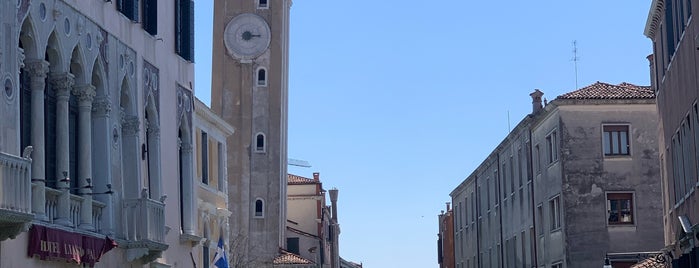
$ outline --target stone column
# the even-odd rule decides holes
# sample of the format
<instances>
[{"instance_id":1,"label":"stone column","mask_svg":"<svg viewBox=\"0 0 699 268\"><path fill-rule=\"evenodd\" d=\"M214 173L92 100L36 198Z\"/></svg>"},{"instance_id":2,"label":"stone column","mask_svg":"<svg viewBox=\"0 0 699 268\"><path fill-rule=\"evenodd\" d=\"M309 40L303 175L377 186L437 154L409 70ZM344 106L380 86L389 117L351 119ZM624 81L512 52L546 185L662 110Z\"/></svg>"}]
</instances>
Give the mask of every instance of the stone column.
<instances>
[{"instance_id":1,"label":"stone column","mask_svg":"<svg viewBox=\"0 0 699 268\"><path fill-rule=\"evenodd\" d=\"M29 74L31 81L30 85L31 89L31 142L33 146L33 159L31 168L32 172L32 180L34 184L32 188L32 211L37 219L42 220L48 220L45 210L45 156L44 123L44 97L45 81L49 68L49 62L42 60L31 60L26 62L25 69Z\"/></svg>"},{"instance_id":2,"label":"stone column","mask_svg":"<svg viewBox=\"0 0 699 268\"><path fill-rule=\"evenodd\" d=\"M183 233L194 235L196 220L196 212L194 204L194 192L196 191L196 187L194 187L193 179L192 156L193 148L192 144L184 142L181 146L180 150L181 164L182 164L181 171L182 187L181 191L182 191L183 206L182 210L184 215L180 215L183 217L183 225L182 227Z\"/></svg>"},{"instance_id":3,"label":"stone column","mask_svg":"<svg viewBox=\"0 0 699 268\"><path fill-rule=\"evenodd\" d=\"M121 125L122 133L122 153L122 189L124 198L129 199L139 199L141 190L139 164L141 158L140 147L138 140L139 132L139 119L135 116L128 116L122 115L122 121Z\"/></svg>"},{"instance_id":4,"label":"stone column","mask_svg":"<svg viewBox=\"0 0 699 268\"><path fill-rule=\"evenodd\" d=\"M92 220L92 194L91 184L87 181L92 179L92 117L92 103L96 94L94 85L85 84L73 87L72 94L78 97L78 103L79 111L78 118L79 122L78 139L78 160L80 164L78 172L79 186L79 190L84 199L81 207L79 228L87 230L94 230L94 226Z\"/></svg>"},{"instance_id":5,"label":"stone column","mask_svg":"<svg viewBox=\"0 0 699 268\"><path fill-rule=\"evenodd\" d=\"M120 133L112 131L110 114L112 110L112 105L108 96L101 96L92 101L92 117L93 137L98 140L93 141L92 151L93 155L92 190L98 192L103 193L108 190L107 185L114 184L112 177L112 148L118 141ZM115 222L116 213L120 213L114 208L122 204L119 198L113 199L111 194L100 194L92 196L94 200L98 200L107 206L102 209L101 218L101 222L93 222L96 231L112 236L116 235Z\"/></svg>"},{"instance_id":6,"label":"stone column","mask_svg":"<svg viewBox=\"0 0 699 268\"><path fill-rule=\"evenodd\" d=\"M155 125L150 122L146 122L148 123L147 131L146 135L148 140L148 154L149 184L148 186L151 194L150 198L154 200L161 199L163 195L161 189L161 174L160 163L161 165L160 156L160 139L159 126Z\"/></svg>"},{"instance_id":7,"label":"stone column","mask_svg":"<svg viewBox=\"0 0 699 268\"><path fill-rule=\"evenodd\" d=\"M51 74L50 81L53 88L56 94L56 173L54 178L46 178L49 180L55 180L57 188L61 190L61 194L58 199L57 206L57 218L54 223L68 226L72 226L78 223L72 223L70 216L70 181L64 180L67 173L70 180L74 180L78 178L70 178L69 127L69 106L70 92L74 83L74 76L69 73L63 73L61 74Z\"/></svg>"}]
</instances>

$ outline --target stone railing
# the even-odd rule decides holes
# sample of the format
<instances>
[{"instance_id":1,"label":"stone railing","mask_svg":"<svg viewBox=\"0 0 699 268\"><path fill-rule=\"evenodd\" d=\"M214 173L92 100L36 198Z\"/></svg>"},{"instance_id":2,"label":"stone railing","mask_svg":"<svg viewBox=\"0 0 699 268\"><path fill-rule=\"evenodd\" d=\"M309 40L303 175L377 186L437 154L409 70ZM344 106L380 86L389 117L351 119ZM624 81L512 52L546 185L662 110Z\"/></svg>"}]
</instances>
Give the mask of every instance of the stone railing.
<instances>
[{"instance_id":1,"label":"stone railing","mask_svg":"<svg viewBox=\"0 0 699 268\"><path fill-rule=\"evenodd\" d=\"M0 151L0 210L7 213L22 215L31 215L31 160L12 155ZM9 217L1 217L0 222L7 221L14 221L19 219L13 219Z\"/></svg>"},{"instance_id":2,"label":"stone railing","mask_svg":"<svg viewBox=\"0 0 699 268\"><path fill-rule=\"evenodd\" d=\"M0 152L0 227L0 241L14 238L20 233L28 228L28 223L33 219L34 215L31 209L31 159L19 157L2 152Z\"/></svg>"},{"instance_id":3,"label":"stone railing","mask_svg":"<svg viewBox=\"0 0 699 268\"><path fill-rule=\"evenodd\" d=\"M45 190L45 210L47 218L46 221L50 223L56 223L55 221L59 216L59 207L58 205L60 196L62 195L64 190L57 189L46 187ZM68 227L78 228L81 223L81 216L86 198L78 195L70 194L69 198L68 215ZM102 209L107 206L103 203L95 200L91 200L92 214L90 218L91 222L87 226L91 225L96 229L85 229L88 230L100 233L101 229Z\"/></svg>"},{"instance_id":4,"label":"stone railing","mask_svg":"<svg viewBox=\"0 0 699 268\"><path fill-rule=\"evenodd\" d=\"M106 204L100 202L95 200L92 200L92 222L96 232L100 233L102 230L102 211L106 206Z\"/></svg>"},{"instance_id":5,"label":"stone railing","mask_svg":"<svg viewBox=\"0 0 699 268\"><path fill-rule=\"evenodd\" d=\"M135 241L145 240L164 244L165 228L164 203L144 197L138 199L130 199L125 201L125 209L124 214L127 219L127 227L126 234L128 240Z\"/></svg>"},{"instance_id":6,"label":"stone railing","mask_svg":"<svg viewBox=\"0 0 699 268\"><path fill-rule=\"evenodd\" d=\"M45 190L45 211L47 218L48 222L53 223L54 219L58 218L58 200L61 194L61 191L56 189L46 187Z\"/></svg>"}]
</instances>

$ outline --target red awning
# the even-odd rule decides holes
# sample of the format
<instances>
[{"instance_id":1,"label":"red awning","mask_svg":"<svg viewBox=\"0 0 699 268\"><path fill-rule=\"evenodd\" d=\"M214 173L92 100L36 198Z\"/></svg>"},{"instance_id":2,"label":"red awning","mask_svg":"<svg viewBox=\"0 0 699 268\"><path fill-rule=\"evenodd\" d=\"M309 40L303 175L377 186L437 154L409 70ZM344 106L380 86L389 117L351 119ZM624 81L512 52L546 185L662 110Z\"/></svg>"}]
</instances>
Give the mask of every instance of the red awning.
<instances>
[{"instance_id":1,"label":"red awning","mask_svg":"<svg viewBox=\"0 0 699 268\"><path fill-rule=\"evenodd\" d=\"M92 267L108 251L117 246L116 242L108 237L102 238L94 237L39 225L33 225L29 232L28 253L29 257L39 256L41 260L63 260L80 264L84 263Z\"/></svg>"}]
</instances>

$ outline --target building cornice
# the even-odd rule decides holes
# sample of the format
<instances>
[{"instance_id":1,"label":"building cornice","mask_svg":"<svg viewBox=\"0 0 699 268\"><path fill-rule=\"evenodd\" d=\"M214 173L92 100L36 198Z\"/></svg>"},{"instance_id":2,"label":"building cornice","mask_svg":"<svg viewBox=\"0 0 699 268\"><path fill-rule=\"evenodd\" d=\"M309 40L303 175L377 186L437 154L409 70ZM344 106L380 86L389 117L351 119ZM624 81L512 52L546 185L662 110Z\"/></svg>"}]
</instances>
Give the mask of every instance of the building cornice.
<instances>
[{"instance_id":1,"label":"building cornice","mask_svg":"<svg viewBox=\"0 0 699 268\"><path fill-rule=\"evenodd\" d=\"M655 36L655 32L659 26L664 7L664 0L653 0L650 7L644 31L645 36L651 39Z\"/></svg>"},{"instance_id":2,"label":"building cornice","mask_svg":"<svg viewBox=\"0 0 699 268\"><path fill-rule=\"evenodd\" d=\"M225 135L229 136L234 133L234 127L222 119L217 115L207 106L197 98L195 98L195 111L199 118L203 119L210 123L213 126L215 126L224 132Z\"/></svg>"}]
</instances>

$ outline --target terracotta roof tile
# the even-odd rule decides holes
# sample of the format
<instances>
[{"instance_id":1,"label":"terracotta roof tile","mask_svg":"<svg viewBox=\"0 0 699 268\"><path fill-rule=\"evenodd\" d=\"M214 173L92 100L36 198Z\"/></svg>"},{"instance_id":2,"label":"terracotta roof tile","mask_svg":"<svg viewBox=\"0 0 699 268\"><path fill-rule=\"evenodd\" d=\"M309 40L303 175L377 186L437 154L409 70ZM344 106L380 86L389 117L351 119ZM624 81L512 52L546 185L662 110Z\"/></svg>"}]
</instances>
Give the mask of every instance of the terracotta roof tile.
<instances>
[{"instance_id":1,"label":"terracotta roof tile","mask_svg":"<svg viewBox=\"0 0 699 268\"><path fill-rule=\"evenodd\" d=\"M280 250L282 254L278 256L273 260L273 264L312 264L315 263L311 261L304 258L300 256L284 250Z\"/></svg>"},{"instance_id":2,"label":"terracotta roof tile","mask_svg":"<svg viewBox=\"0 0 699 268\"><path fill-rule=\"evenodd\" d=\"M313 184L317 182L312 179L300 176L291 174L288 174L288 184Z\"/></svg>"},{"instance_id":3,"label":"terracotta roof tile","mask_svg":"<svg viewBox=\"0 0 699 268\"><path fill-rule=\"evenodd\" d=\"M655 92L648 86L640 86L625 82L618 85L610 84L598 81L598 82L583 88L558 96L558 99L655 99Z\"/></svg>"}]
</instances>

